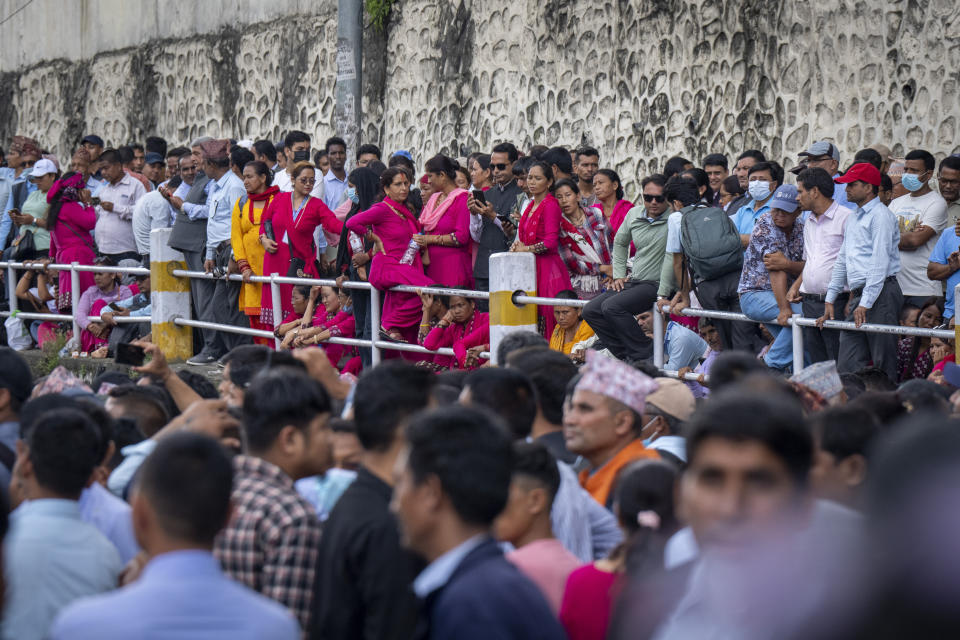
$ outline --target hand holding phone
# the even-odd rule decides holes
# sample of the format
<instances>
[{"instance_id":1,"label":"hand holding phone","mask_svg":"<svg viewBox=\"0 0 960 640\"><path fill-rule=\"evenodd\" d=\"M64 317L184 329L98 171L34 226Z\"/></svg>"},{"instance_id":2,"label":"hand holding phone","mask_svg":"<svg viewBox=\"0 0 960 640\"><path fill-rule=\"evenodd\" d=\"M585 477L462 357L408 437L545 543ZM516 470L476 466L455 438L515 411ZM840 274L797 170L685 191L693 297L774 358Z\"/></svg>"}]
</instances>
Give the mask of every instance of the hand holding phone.
<instances>
[{"instance_id":1,"label":"hand holding phone","mask_svg":"<svg viewBox=\"0 0 960 640\"><path fill-rule=\"evenodd\" d=\"M472 190L472 196L477 203L483 206L487 204L483 190Z\"/></svg>"},{"instance_id":2,"label":"hand holding phone","mask_svg":"<svg viewBox=\"0 0 960 640\"><path fill-rule=\"evenodd\" d=\"M115 363L139 367L143 365L145 358L145 350L141 346L129 343L119 343L116 348Z\"/></svg>"}]
</instances>

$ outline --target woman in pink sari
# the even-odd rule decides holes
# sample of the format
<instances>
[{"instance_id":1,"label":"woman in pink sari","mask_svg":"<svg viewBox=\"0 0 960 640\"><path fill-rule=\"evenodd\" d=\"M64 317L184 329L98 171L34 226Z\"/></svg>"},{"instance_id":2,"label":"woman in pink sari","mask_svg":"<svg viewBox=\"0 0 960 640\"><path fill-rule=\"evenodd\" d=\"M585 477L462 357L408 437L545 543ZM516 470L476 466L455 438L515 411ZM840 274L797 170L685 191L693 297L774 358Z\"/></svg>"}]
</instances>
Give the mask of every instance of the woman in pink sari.
<instances>
[{"instance_id":1,"label":"woman in pink sari","mask_svg":"<svg viewBox=\"0 0 960 640\"><path fill-rule=\"evenodd\" d=\"M348 229L361 237L366 236L375 243L376 253L372 260L369 275L369 283L385 293L381 321L381 332L391 339L414 343L417 337L418 324L421 317L421 301L416 293L388 291L392 286L407 285L422 287L428 286L433 282L424 273L419 246L412 238L421 231L417 220L404 204L409 194L410 182L405 171L398 167L390 167L381 174L380 182L385 194L385 198L367 210L356 214L346 222Z\"/></svg>"},{"instance_id":2,"label":"woman in pink sari","mask_svg":"<svg viewBox=\"0 0 960 640\"><path fill-rule=\"evenodd\" d=\"M562 214L558 201L552 194L554 179L552 168L541 160L532 164L527 173L527 186L533 198L524 211L518 227L517 238L510 250L516 252L532 252L536 257L537 296L553 297L561 291L572 288L569 272L558 252L558 244ZM552 307L540 306L539 311L542 332L549 339L556 323Z\"/></svg>"},{"instance_id":3,"label":"woman in pink sari","mask_svg":"<svg viewBox=\"0 0 960 640\"><path fill-rule=\"evenodd\" d=\"M50 205L47 216L47 227L50 233L50 244L49 255L55 264L67 264L76 262L82 265L93 265L96 255L95 244L90 232L96 225L96 211L90 204L90 195L86 188L82 174L73 172L67 174L53 185L47 193L47 200ZM69 270L59 272L57 306L60 311L71 308L71 275ZM94 274L89 272L79 272L79 288L81 293L94 286Z\"/></svg>"},{"instance_id":4,"label":"woman in pink sari","mask_svg":"<svg viewBox=\"0 0 960 640\"><path fill-rule=\"evenodd\" d=\"M290 277L318 278L314 232L317 227L322 226L324 230L339 236L343 225L321 200L310 195L315 183L315 170L312 164L302 162L295 165L291 171L293 190L290 194L282 193L273 198L261 217L261 242L265 250L263 273L269 275L274 273ZM261 297L261 323L273 327L274 313L270 287L263 287ZM293 285L281 285L281 299L284 303L282 316L288 314L291 308L287 305Z\"/></svg>"},{"instance_id":5,"label":"woman in pink sari","mask_svg":"<svg viewBox=\"0 0 960 640\"><path fill-rule=\"evenodd\" d=\"M608 245L613 247L613 238L629 211L633 207L633 203L623 199L624 193L619 175L611 169L600 169L593 179L594 193L598 200L598 204L593 205L602 212L607 222Z\"/></svg>"},{"instance_id":6,"label":"woman in pink sari","mask_svg":"<svg viewBox=\"0 0 960 640\"><path fill-rule=\"evenodd\" d=\"M326 343L331 337L350 338L355 337L355 319L352 313L352 306L350 296L342 290L329 286L312 287L310 305L304 317L310 316L310 327L301 330L293 344L294 348L312 345L321 345L333 366L339 369L340 362L345 356L356 356L356 348L346 345ZM317 309L317 299L318 295L321 308Z\"/></svg>"},{"instance_id":7,"label":"woman in pink sari","mask_svg":"<svg viewBox=\"0 0 960 640\"><path fill-rule=\"evenodd\" d=\"M467 207L468 192L455 186L456 166L453 160L443 155L438 155L427 161L425 167L435 192L426 203L419 219L423 233L415 235L413 239L418 245L427 249L429 261L426 267L426 274L433 282L452 287L473 289L472 264L472 241L470 233L470 213Z\"/></svg>"},{"instance_id":8,"label":"woman in pink sari","mask_svg":"<svg viewBox=\"0 0 960 640\"><path fill-rule=\"evenodd\" d=\"M452 357L438 354L432 357L432 370L439 371L450 369L473 369L485 364L487 360L478 358L478 353L489 349L489 314L482 312L477 312L474 299L455 295L440 296L442 305L448 309L436 325L424 331L426 322L421 323L420 344L428 349L452 348L456 354ZM429 319L437 297L432 294L420 292L424 320Z\"/></svg>"}]
</instances>

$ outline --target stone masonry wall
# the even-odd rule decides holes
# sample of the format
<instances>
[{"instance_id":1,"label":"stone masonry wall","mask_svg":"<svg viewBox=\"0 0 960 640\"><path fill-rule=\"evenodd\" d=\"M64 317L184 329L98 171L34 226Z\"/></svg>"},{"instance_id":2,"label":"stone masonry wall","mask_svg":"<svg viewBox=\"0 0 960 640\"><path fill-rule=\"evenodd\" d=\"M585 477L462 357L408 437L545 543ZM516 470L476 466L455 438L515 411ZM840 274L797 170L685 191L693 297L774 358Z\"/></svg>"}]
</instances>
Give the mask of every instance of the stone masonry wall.
<instances>
[{"instance_id":1,"label":"stone masonry wall","mask_svg":"<svg viewBox=\"0 0 960 640\"><path fill-rule=\"evenodd\" d=\"M397 0L385 38L365 28L363 137L388 149L409 148L420 163L439 150L458 156L509 139L524 147L534 144L593 145L601 151L601 165L614 167L630 185L678 153L698 163L709 152L735 153L756 146L787 165L813 139L833 139L847 161L857 149L883 140L899 153L920 145L940 156L960 150L956 132L960 115L960 4L950 0L839 0L829 3L786 0ZM93 51L14 67L6 49L0 71L0 141L15 133L29 133L64 158L85 132L97 132L114 145L157 133L178 144L200 134L278 139L287 128L304 129L321 140L332 134L336 61L336 2L291 4L290 14L261 21L212 19L209 33L165 35L162 16L150 41L121 49ZM224 12L247 6L246 0L222 0ZM47 38L57 38L57 26L47 15ZM81 0L100 9L112 0ZM29 8L16 18L30 24Z\"/></svg>"}]
</instances>

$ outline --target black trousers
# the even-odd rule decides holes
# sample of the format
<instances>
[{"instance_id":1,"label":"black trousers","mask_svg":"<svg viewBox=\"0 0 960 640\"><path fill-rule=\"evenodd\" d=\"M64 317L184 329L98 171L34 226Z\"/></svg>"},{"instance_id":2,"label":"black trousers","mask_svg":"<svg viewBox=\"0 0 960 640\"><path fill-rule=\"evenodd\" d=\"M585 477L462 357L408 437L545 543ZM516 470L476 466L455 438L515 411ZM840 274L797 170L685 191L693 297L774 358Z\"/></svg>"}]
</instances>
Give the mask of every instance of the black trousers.
<instances>
[{"instance_id":1,"label":"black trousers","mask_svg":"<svg viewBox=\"0 0 960 640\"><path fill-rule=\"evenodd\" d=\"M897 381L897 334L871 333L856 331L841 331L839 340L838 369L840 373L856 372L870 365L880 369L893 381ZM879 295L871 308L866 313L866 323L873 323L895 325L899 325L899 314L903 304L903 297L899 284L894 276L886 280ZM850 312L845 319L852 323L854 311L860 303L861 296L851 295ZM835 316L839 309L835 307Z\"/></svg>"},{"instance_id":2,"label":"black trousers","mask_svg":"<svg viewBox=\"0 0 960 640\"><path fill-rule=\"evenodd\" d=\"M211 303L211 313L216 323L245 328L249 328L249 321L239 307L239 298L243 283L224 279L217 279L214 284L213 299ZM218 358L238 346L252 343L252 337L247 335L218 331L214 331L211 354ZM228 248L217 252L216 265L218 271L226 272L230 258L230 252Z\"/></svg>"},{"instance_id":3,"label":"black trousers","mask_svg":"<svg viewBox=\"0 0 960 640\"><path fill-rule=\"evenodd\" d=\"M627 362L652 358L653 342L643 331L634 316L641 313L651 311L656 300L658 285L657 281L636 281L627 283L619 293L610 289L589 302L583 310L582 317L595 332L604 346L616 357Z\"/></svg>"},{"instance_id":4,"label":"black trousers","mask_svg":"<svg viewBox=\"0 0 960 640\"><path fill-rule=\"evenodd\" d=\"M738 270L715 279L703 281L697 284L695 292L703 308L709 310L723 311L741 313L739 295L737 291L741 274ZM756 352L754 348L757 330L757 325L745 322L722 320L712 320L726 349Z\"/></svg>"},{"instance_id":5,"label":"black trousers","mask_svg":"<svg viewBox=\"0 0 960 640\"><path fill-rule=\"evenodd\" d=\"M215 322L212 307L216 285L215 281L200 279L190 279L191 300L193 304L194 315L195 319L208 322ZM200 251L183 251L187 269L191 271L204 271L204 252ZM215 354L215 337L217 332L210 330L195 330L194 335L200 335L202 339L201 350L211 354Z\"/></svg>"},{"instance_id":6,"label":"black trousers","mask_svg":"<svg viewBox=\"0 0 960 640\"><path fill-rule=\"evenodd\" d=\"M810 364L830 360L839 360L839 349L840 331L833 329L819 329L815 327L803 327L804 349ZM802 315L806 318L818 319L823 316L825 303L816 299L804 297L802 304ZM844 315L849 297L849 293L841 293L834 303L835 317L839 318Z\"/></svg>"}]
</instances>

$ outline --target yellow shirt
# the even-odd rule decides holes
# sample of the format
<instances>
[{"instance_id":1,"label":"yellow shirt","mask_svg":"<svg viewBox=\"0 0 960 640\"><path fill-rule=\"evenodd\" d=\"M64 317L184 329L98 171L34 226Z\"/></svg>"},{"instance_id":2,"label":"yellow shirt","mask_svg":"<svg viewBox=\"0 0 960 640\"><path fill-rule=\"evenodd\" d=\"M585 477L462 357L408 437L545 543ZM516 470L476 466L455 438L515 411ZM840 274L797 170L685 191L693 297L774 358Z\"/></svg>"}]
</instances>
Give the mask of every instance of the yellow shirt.
<instances>
[{"instance_id":1,"label":"yellow shirt","mask_svg":"<svg viewBox=\"0 0 960 640\"><path fill-rule=\"evenodd\" d=\"M255 276L262 276L265 251L260 242L260 221L263 213L270 200L266 200L253 202L254 207L253 212L254 222L250 221L249 210L250 202L245 203L242 212L238 206L239 200L233 207L231 231L231 242L236 262L247 261ZM247 315L260 316L261 283L243 283L239 299L239 308Z\"/></svg>"},{"instance_id":2,"label":"yellow shirt","mask_svg":"<svg viewBox=\"0 0 960 640\"><path fill-rule=\"evenodd\" d=\"M575 344L588 339L594 336L594 331L585 321L581 320L579 325L571 342L564 342L565 331L558 325L555 327L549 343L549 348L565 354L570 355Z\"/></svg>"}]
</instances>

